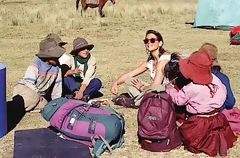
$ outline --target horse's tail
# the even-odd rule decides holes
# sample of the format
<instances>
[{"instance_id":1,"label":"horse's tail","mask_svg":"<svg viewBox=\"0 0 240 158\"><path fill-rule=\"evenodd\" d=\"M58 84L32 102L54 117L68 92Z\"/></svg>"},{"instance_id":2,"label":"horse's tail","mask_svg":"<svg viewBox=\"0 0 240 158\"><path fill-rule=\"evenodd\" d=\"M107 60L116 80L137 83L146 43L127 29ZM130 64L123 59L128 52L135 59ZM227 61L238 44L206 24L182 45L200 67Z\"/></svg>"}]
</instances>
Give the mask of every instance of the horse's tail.
<instances>
[{"instance_id":1,"label":"horse's tail","mask_svg":"<svg viewBox=\"0 0 240 158\"><path fill-rule=\"evenodd\" d=\"M79 6L79 1L81 0L76 0L76 10L78 10Z\"/></svg>"}]
</instances>

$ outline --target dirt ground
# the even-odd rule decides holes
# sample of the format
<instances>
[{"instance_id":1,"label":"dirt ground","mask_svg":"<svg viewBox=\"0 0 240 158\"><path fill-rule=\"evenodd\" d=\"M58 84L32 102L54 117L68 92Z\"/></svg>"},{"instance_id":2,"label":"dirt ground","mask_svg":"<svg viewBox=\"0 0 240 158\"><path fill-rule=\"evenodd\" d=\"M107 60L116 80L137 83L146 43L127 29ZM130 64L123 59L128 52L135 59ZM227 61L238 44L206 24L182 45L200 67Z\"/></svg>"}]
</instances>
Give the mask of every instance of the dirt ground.
<instances>
[{"instance_id":1,"label":"dirt ground","mask_svg":"<svg viewBox=\"0 0 240 158\"><path fill-rule=\"evenodd\" d=\"M69 42L66 46L67 51L70 52L72 48L72 40L78 36L86 38L89 42L95 45L92 54L97 58L97 75L103 82L103 87L101 91L104 95L103 98L111 99L113 97L109 90L111 83L121 74L133 69L144 60L147 58L142 40L143 40L146 30L153 29L160 31L164 39L164 48L171 52L179 52L184 54L188 54L196 50L205 42L209 42L213 43L218 47L219 53L219 61L222 66L223 70L230 78L232 89L237 101L236 106L238 106L240 97L240 87L238 77L240 73L239 64L239 46L233 46L229 45L229 32L218 30L194 29L189 25L184 22L194 22L197 0L158 0L157 2L153 0L134 0L130 1L124 0L116 0L116 5L113 6L109 1L104 8L106 18L99 18L95 9L88 9L82 18L79 11L75 12L75 1L31 0L2 0L0 3L0 63L6 64L7 70L7 100L11 101L12 90L17 81L23 76L27 66L31 63L39 49L38 43L49 33L54 32L59 34L63 40ZM137 158L182 157L186 158L195 157L208 157L204 154L193 154L181 148L165 153L154 153L142 150L137 143L137 124L136 120L137 110L133 109L126 109L113 105L110 106L123 114L126 122L126 126L125 143L121 148L114 150L113 154L104 153L101 157L104 158L116 157L127 158ZM49 125L39 114L28 113L22 119L18 125L4 137L0 139L0 157L5 158L12 158L14 141L14 132L17 130L39 128L47 127ZM236 146L230 149L228 157L235 158L239 157L239 152L240 142ZM119 89L122 93L125 89L122 85ZM147 79L148 75L143 75L143 79Z\"/></svg>"}]
</instances>

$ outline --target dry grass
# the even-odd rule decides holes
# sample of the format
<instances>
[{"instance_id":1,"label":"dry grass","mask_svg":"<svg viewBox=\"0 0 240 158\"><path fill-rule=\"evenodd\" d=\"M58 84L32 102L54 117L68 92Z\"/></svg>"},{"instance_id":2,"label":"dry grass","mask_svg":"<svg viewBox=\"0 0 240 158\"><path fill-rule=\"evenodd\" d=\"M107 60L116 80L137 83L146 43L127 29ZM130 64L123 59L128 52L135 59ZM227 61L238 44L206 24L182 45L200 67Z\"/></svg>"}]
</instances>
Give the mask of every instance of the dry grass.
<instances>
[{"instance_id":1,"label":"dry grass","mask_svg":"<svg viewBox=\"0 0 240 158\"><path fill-rule=\"evenodd\" d=\"M165 43L164 47L171 52L177 51L183 53L190 53L199 48L200 45L205 42L211 42L217 45L219 49L219 59L225 73L230 77L233 91L239 104L239 97L240 99L238 76L240 72L237 59L239 58L239 47L235 46L230 46L228 42L228 32L216 30L210 30L192 29L190 25L185 25L185 22L191 22L194 20L196 5L196 0L164 0L118 0L114 7L109 1L103 9L107 18L98 18L96 9L89 9L82 18L79 11L75 11L75 1L60 0L56 1L50 0L5 0L0 3L0 63L6 64L7 68L7 99L10 100L14 84L22 77L27 67L32 61L35 55L38 51L38 42L51 32L59 33L62 39L71 43L75 37L80 36L87 38L90 42L96 44L93 53L97 60L98 65L97 69L99 78L101 78L104 84L102 91L105 95L104 98L111 98L112 96L109 91L109 87L112 81L122 74L136 67L146 57L142 40L147 29L155 29L160 31L164 38ZM126 127L125 142L122 148L114 151L113 155L103 154L102 158L119 157L128 158L141 157L145 158L170 157L208 157L203 154L194 155L182 148L166 153L153 153L141 150L137 144L136 129L137 131L136 117L137 111L133 109L125 109L112 105L113 108L124 114L126 122ZM0 157L7 158L12 157L14 130L48 127L48 123L43 120L39 114L27 114L20 122L17 127L0 140ZM229 157L238 157L239 149L239 144L230 150ZM72 48L70 43L66 47L69 53ZM123 86L120 91L124 91Z\"/></svg>"}]
</instances>

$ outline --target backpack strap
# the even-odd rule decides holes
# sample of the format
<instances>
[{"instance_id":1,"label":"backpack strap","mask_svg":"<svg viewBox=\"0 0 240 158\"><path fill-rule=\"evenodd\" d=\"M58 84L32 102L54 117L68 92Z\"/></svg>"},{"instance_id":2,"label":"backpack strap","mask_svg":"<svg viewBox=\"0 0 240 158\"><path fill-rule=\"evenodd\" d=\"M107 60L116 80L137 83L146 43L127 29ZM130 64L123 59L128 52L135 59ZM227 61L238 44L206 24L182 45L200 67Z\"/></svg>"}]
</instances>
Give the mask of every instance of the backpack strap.
<instances>
[{"instance_id":1,"label":"backpack strap","mask_svg":"<svg viewBox=\"0 0 240 158\"><path fill-rule=\"evenodd\" d=\"M166 89L165 84L161 84L163 85L156 85L152 86L148 89L144 92L146 93L155 92L159 93L162 92L166 92ZM165 98L160 96L160 98L167 102L168 102L170 101ZM174 112L176 110L171 106L171 108ZM144 102L146 100L148 99L146 99L141 101Z\"/></svg>"},{"instance_id":2,"label":"backpack strap","mask_svg":"<svg viewBox=\"0 0 240 158\"><path fill-rule=\"evenodd\" d=\"M122 127L119 139L118 141L111 145L109 143L104 137L100 135L96 135L92 137L91 138L93 146L93 148L92 153L93 153L95 157L99 157L107 148L111 155L113 149L120 147L124 142L124 136L123 138L125 124L124 119L121 114L118 113L112 109L111 109L107 107L100 106L101 109L104 109L112 113L110 114L113 115L114 115L119 118L120 122L121 120Z\"/></svg>"},{"instance_id":3,"label":"backpack strap","mask_svg":"<svg viewBox=\"0 0 240 158\"><path fill-rule=\"evenodd\" d=\"M92 153L93 153L95 157L99 157L104 151L106 149L106 147L109 151L111 155L113 149L111 147L109 143L100 135L96 135L91 138L92 139L92 143L94 147Z\"/></svg>"}]
</instances>

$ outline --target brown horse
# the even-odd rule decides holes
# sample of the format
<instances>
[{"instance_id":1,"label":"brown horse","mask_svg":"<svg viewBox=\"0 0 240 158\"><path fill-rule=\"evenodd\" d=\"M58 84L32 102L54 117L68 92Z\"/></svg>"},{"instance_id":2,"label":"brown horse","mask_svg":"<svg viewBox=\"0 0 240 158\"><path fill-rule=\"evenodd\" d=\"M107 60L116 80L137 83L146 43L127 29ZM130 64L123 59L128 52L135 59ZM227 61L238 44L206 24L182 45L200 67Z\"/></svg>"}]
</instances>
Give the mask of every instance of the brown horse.
<instances>
[{"instance_id":1,"label":"brown horse","mask_svg":"<svg viewBox=\"0 0 240 158\"><path fill-rule=\"evenodd\" d=\"M105 16L102 10L105 4L108 0L76 0L76 8L78 11L79 5L79 1L81 1L82 8L81 11L81 15L83 14L82 11L86 11L88 7L93 8L97 8L98 6L98 11L100 16L103 17ZM113 3L111 4L115 4L115 0L109 0Z\"/></svg>"}]
</instances>

